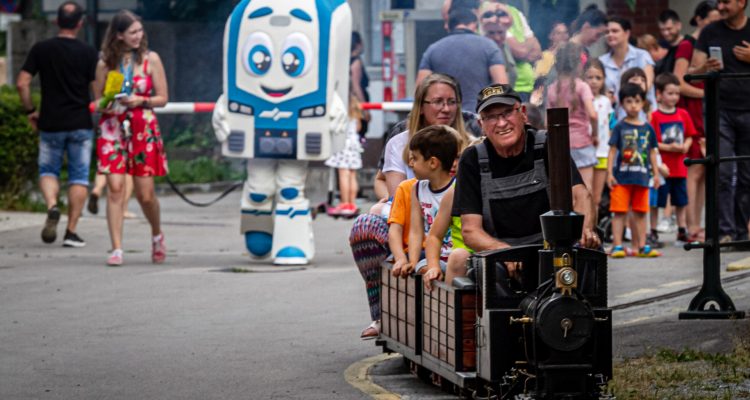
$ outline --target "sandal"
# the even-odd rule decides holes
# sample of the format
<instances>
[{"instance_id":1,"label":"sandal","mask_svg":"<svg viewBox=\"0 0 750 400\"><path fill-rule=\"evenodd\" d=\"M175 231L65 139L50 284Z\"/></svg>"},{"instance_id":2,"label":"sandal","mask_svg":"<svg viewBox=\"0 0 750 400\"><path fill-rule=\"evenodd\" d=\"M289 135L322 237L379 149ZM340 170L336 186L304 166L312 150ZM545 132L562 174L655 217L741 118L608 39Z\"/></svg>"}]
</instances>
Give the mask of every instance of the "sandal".
<instances>
[{"instance_id":1,"label":"sandal","mask_svg":"<svg viewBox=\"0 0 750 400\"><path fill-rule=\"evenodd\" d=\"M380 327L380 320L376 321L373 321L367 328L362 331L360 338L363 340L370 340L379 337Z\"/></svg>"}]
</instances>

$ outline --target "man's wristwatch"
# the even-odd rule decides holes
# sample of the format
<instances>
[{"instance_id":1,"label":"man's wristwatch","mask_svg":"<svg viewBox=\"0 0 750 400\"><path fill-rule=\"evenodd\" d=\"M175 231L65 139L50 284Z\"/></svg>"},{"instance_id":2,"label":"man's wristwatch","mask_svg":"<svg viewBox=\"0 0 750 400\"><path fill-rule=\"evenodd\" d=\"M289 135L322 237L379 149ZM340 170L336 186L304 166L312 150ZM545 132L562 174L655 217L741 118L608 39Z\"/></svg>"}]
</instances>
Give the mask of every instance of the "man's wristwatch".
<instances>
[{"instance_id":1,"label":"man's wristwatch","mask_svg":"<svg viewBox=\"0 0 750 400\"><path fill-rule=\"evenodd\" d=\"M25 111L27 115L29 115L37 111L36 107L33 107L29 110L27 110Z\"/></svg>"}]
</instances>

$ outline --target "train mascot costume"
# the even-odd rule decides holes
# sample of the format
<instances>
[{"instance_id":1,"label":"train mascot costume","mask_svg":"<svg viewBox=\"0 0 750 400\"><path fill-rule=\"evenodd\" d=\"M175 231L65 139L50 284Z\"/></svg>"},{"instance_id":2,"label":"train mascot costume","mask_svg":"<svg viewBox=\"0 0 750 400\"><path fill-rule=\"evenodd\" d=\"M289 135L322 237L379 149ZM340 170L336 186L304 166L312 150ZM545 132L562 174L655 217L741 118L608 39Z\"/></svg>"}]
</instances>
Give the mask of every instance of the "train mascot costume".
<instances>
[{"instance_id":1,"label":"train mascot costume","mask_svg":"<svg viewBox=\"0 0 750 400\"><path fill-rule=\"evenodd\" d=\"M259 260L272 260L275 265L306 265L315 255L310 204L303 194L309 160L324 160L342 147L345 140L349 86L349 66L351 31L351 11L345 0L243 0L235 8L226 23L224 41L223 93L217 102L212 121L217 138L222 144L222 155L247 159L247 175L241 199L241 232L252 258Z\"/></svg>"}]
</instances>

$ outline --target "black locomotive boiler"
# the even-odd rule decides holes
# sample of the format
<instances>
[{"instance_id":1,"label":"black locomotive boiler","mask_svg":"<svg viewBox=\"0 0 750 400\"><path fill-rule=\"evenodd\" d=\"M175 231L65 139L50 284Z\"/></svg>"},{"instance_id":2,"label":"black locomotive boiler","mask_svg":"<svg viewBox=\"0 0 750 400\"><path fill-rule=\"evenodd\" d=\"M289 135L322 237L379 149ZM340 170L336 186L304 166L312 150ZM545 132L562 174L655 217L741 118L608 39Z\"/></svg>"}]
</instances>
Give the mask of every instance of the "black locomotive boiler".
<instances>
[{"instance_id":1,"label":"black locomotive boiler","mask_svg":"<svg viewBox=\"0 0 750 400\"><path fill-rule=\"evenodd\" d=\"M550 125L548 142L551 211L541 216L544 245L529 245L478 253L469 258L470 277L456 278L451 286L437 281L431 291L424 290L420 275L401 278L390 276L390 264L384 263L381 275L381 335L377 343L387 352L401 352L415 373L430 375L434 382L453 388L460 394L477 398L510 399L590 399L609 398L601 391L612 376L611 310L607 306L607 258L604 252L576 247L575 243L582 234L583 216L572 212L569 168L559 167L570 165L568 149L566 108L548 110ZM519 277L509 278L506 266L510 261L523 264Z\"/></svg>"}]
</instances>

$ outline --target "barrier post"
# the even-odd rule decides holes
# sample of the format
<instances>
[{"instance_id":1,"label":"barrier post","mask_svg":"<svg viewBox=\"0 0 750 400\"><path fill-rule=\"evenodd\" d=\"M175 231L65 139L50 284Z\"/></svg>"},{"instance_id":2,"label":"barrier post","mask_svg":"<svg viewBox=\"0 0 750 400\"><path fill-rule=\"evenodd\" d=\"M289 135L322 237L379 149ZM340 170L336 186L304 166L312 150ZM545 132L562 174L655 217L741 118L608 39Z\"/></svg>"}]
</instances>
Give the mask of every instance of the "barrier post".
<instances>
[{"instance_id":1,"label":"barrier post","mask_svg":"<svg viewBox=\"0 0 750 400\"><path fill-rule=\"evenodd\" d=\"M693 160L685 159L685 165L702 164L706 165L706 200L705 223L706 235L704 243L688 243L683 247L687 250L702 248L704 252L703 257L703 283L701 289L691 301L687 311L679 313L679 319L740 319L745 317L745 312L737 311L731 299L722 288L720 276L721 272L720 247L738 244L734 243L719 244L719 226L717 209L718 203L716 198L719 176L719 163L724 162L732 162L750 159L750 157L733 157L721 158L719 148L719 85L722 79L733 79L750 78L750 74L722 74L714 72L706 74L685 76L686 81L705 80L705 130L707 153L704 159Z\"/></svg>"}]
</instances>

